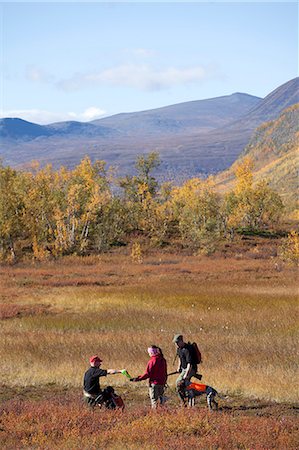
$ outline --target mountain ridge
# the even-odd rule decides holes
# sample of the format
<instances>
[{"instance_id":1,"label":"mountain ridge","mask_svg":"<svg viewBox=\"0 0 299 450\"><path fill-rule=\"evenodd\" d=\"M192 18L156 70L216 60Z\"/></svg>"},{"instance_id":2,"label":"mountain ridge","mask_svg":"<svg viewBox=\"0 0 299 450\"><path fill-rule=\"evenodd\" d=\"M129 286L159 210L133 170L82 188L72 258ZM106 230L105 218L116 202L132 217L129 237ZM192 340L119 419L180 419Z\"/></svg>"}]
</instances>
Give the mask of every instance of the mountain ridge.
<instances>
[{"instance_id":1,"label":"mountain ridge","mask_svg":"<svg viewBox=\"0 0 299 450\"><path fill-rule=\"evenodd\" d=\"M5 163L19 168L33 159L39 159L42 164L52 163L55 168L61 165L73 167L87 154L94 160L99 159L117 167L121 175L134 172L134 162L139 154L155 151L159 152L162 162L160 172L176 177L206 176L226 169L236 160L248 143L255 128L271 116L277 117L281 111L281 106L293 102L299 95L298 77L277 88L263 99L247 94L239 93L203 100L197 100L134 113L122 113L86 123L72 121L55 123L43 126L34 124L33 139L7 137L3 132L3 119L0 123L0 133L1 141L0 152ZM40 137L34 135L41 131Z\"/></svg>"},{"instance_id":2,"label":"mountain ridge","mask_svg":"<svg viewBox=\"0 0 299 450\"><path fill-rule=\"evenodd\" d=\"M45 125L41 125L18 118L8 118L0 119L0 137L14 137L12 133L14 125L17 137L21 137L22 133L18 129L27 131L30 126L37 131L23 135L27 137L52 136L56 133L61 134L75 133L86 130L93 131L95 135L102 134L98 132L99 127L104 131L112 133L119 130L118 129L123 123L131 120L140 122L142 117L149 118L153 120L156 118L158 126L158 133L160 127L159 120L170 121L179 126L182 119L186 121L185 115L190 124L190 115L193 114L196 108L200 111L194 114L196 114L205 120L205 125L208 129L217 127L219 123L211 124L217 120L217 118L222 118L226 122L231 121L230 117L226 118L227 111L224 108L232 111L230 116L241 114L252 105L262 100L258 97L243 93L235 93L230 95L201 100L190 101L137 112L126 112L87 122L73 121L66 121L56 122ZM207 117L207 112L214 112L213 117ZM236 114L236 103L239 103L238 111ZM246 99L246 103L242 104L241 99ZM113 126L101 126L106 123ZM219 108L218 112L215 113L215 108ZM9 133L6 132L5 127L9 129ZM132 129L136 133L136 126ZM36 134L39 129L41 134ZM179 115L180 119L175 116ZM170 116L166 114L170 112ZM198 129L198 121L196 124ZM144 126L141 130L144 131Z\"/></svg>"},{"instance_id":3,"label":"mountain ridge","mask_svg":"<svg viewBox=\"0 0 299 450\"><path fill-rule=\"evenodd\" d=\"M221 126L222 122L227 123L233 119L236 115L239 116L262 100L258 97L243 93L236 93L230 95L201 100L197 100L170 105L143 111L127 113L121 113L111 116L90 122L96 124L108 124L108 126L123 126L130 122L135 121L139 122L143 119L150 120L154 119L171 123L180 130L182 127L208 129L217 128ZM139 130L134 125L134 133ZM141 127L141 131L144 131L144 127ZM157 132L161 131L158 128Z\"/></svg>"}]
</instances>

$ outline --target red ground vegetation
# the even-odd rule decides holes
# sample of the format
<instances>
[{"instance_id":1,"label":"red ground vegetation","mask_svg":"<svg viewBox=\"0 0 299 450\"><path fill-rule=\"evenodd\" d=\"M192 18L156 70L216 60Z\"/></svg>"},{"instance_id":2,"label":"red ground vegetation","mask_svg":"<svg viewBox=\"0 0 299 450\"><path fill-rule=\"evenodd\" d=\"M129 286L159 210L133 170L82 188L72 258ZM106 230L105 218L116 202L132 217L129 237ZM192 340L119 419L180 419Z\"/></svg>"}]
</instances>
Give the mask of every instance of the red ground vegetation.
<instances>
[{"instance_id":1,"label":"red ground vegetation","mask_svg":"<svg viewBox=\"0 0 299 450\"><path fill-rule=\"evenodd\" d=\"M29 315L33 315L44 314L48 308L44 305L38 305L38 304L33 306L29 305L22 305L11 303L10 304L6 303L0 303L0 320L5 319L9 319L15 317L20 317Z\"/></svg>"},{"instance_id":2,"label":"red ground vegetation","mask_svg":"<svg viewBox=\"0 0 299 450\"><path fill-rule=\"evenodd\" d=\"M153 411L140 406L130 407L125 411L89 410L78 400L63 397L58 399L35 401L29 400L4 402L1 409L0 444L3 449L21 448L48 449L84 448L100 449L107 448L124 449L180 449L185 447L200 449L249 449L261 450L296 449L298 441L298 424L288 412L277 417L238 415L222 411L210 413L204 408L186 409L176 408Z\"/></svg>"}]
</instances>

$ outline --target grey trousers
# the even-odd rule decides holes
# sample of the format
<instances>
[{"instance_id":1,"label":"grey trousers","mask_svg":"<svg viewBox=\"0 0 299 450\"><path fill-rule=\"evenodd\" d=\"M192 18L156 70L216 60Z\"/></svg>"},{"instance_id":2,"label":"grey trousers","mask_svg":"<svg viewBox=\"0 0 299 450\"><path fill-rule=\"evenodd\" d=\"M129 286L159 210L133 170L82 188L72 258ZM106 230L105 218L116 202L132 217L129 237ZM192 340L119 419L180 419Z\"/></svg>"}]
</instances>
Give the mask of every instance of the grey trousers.
<instances>
[{"instance_id":1,"label":"grey trousers","mask_svg":"<svg viewBox=\"0 0 299 450\"><path fill-rule=\"evenodd\" d=\"M163 385L151 384L149 387L149 395L151 402L151 404L152 408L156 408L159 400L160 405L164 403L164 394L165 386Z\"/></svg>"},{"instance_id":2,"label":"grey trousers","mask_svg":"<svg viewBox=\"0 0 299 450\"><path fill-rule=\"evenodd\" d=\"M182 369L179 376L176 380L176 385L178 388L178 386L183 379L186 373L187 369ZM192 368L187 378L186 377L186 381L190 381L190 380L196 373L197 372L193 369Z\"/></svg>"}]
</instances>

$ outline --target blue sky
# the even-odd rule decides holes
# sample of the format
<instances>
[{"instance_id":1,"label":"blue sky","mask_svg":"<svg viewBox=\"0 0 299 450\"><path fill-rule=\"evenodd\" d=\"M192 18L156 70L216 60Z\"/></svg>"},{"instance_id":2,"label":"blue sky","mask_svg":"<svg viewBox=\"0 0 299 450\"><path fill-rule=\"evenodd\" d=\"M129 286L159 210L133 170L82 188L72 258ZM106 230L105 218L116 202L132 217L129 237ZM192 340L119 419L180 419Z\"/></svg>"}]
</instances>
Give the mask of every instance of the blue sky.
<instances>
[{"instance_id":1,"label":"blue sky","mask_svg":"<svg viewBox=\"0 0 299 450\"><path fill-rule=\"evenodd\" d=\"M226 95L236 92L243 92L262 97L280 85L298 75L298 8L296 2L156 2L38 2L0 2L1 28L1 46L0 50L1 72L0 117L18 117L38 123L47 123L64 120L75 120L86 121L121 112L139 111L182 102Z\"/></svg>"}]
</instances>

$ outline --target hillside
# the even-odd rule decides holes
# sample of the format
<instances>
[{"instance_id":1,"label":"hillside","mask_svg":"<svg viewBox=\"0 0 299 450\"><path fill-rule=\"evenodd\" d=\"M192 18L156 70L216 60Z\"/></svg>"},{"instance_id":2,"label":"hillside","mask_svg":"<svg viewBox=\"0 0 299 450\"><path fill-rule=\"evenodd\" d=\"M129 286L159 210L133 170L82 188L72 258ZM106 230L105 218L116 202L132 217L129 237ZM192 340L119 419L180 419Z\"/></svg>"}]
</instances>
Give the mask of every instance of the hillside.
<instances>
[{"instance_id":1,"label":"hillside","mask_svg":"<svg viewBox=\"0 0 299 450\"><path fill-rule=\"evenodd\" d=\"M51 163L56 167L63 165L72 168L87 154L93 160L100 159L117 168L119 176L133 172L137 155L154 151L160 152L162 163L158 176L162 179L172 179L177 182L193 176L205 176L219 172L229 167L238 157L248 143L256 127L266 121L278 117L284 107L295 103L299 94L299 77L277 88L264 99L240 93L204 100L188 102L147 111L118 114L88 123L72 122L64 122L42 126L15 119L0 119L0 154L5 164L17 167L22 167L37 158L42 164Z\"/></svg>"},{"instance_id":2,"label":"hillside","mask_svg":"<svg viewBox=\"0 0 299 450\"><path fill-rule=\"evenodd\" d=\"M199 141L210 131L236 120L262 101L260 98L240 93L211 99L188 102L147 111L119 114L88 123L72 122L63 122L42 126L17 119L0 119L0 153L5 164L21 167L38 158L41 164L52 163L54 167L62 165L73 167L88 153L92 160L98 159L105 160L108 164L119 168L119 174L132 173L137 155L155 150L161 154L162 163L160 177L175 179L180 167L180 178L185 178L192 174L206 174L220 170L231 163L230 155L219 158L219 152L227 152L225 148L212 144L212 151L206 152L206 146ZM240 141L229 144L234 156L240 146ZM200 145L203 151L197 150ZM26 134L22 131L26 127Z\"/></svg>"},{"instance_id":3,"label":"hillside","mask_svg":"<svg viewBox=\"0 0 299 450\"><path fill-rule=\"evenodd\" d=\"M68 137L77 136L84 136L88 137L95 136L106 136L111 135L112 131L108 128L100 125L96 126L95 124L91 123L83 123L75 121L68 121L66 122L60 122L51 124L43 127L53 136L64 136Z\"/></svg>"},{"instance_id":4,"label":"hillside","mask_svg":"<svg viewBox=\"0 0 299 450\"><path fill-rule=\"evenodd\" d=\"M299 102L299 77L293 79L282 85L273 91L268 95L255 107L247 114L241 119L241 122L250 124L250 126L258 125L262 122L269 121L277 118L280 113L285 109L290 106Z\"/></svg>"},{"instance_id":5,"label":"hillside","mask_svg":"<svg viewBox=\"0 0 299 450\"><path fill-rule=\"evenodd\" d=\"M27 140L45 136L57 137L66 136L70 137L79 135L87 137L96 136L118 136L120 132L123 137L130 136L135 137L139 135L143 136L179 133L190 131L205 131L217 128L236 120L261 102L260 98L246 94L236 93L231 95L204 100L187 102L146 111L117 114L109 117L85 123L74 121L60 122L47 125L39 125L15 118L0 119L0 139L9 138L15 140Z\"/></svg>"},{"instance_id":6,"label":"hillside","mask_svg":"<svg viewBox=\"0 0 299 450\"><path fill-rule=\"evenodd\" d=\"M225 190L231 189L235 179L234 174L234 170L237 164L246 156L250 157L254 163L254 180L257 182L263 179L267 180L270 186L280 193L288 208L293 209L298 198L298 176L297 172L298 164L299 120L299 102L297 104L285 109L282 113L276 120L264 123L256 131L244 151L230 169L220 174L216 178L217 184L220 189Z\"/></svg>"},{"instance_id":7,"label":"hillside","mask_svg":"<svg viewBox=\"0 0 299 450\"><path fill-rule=\"evenodd\" d=\"M6 118L4 119L0 119L0 135L1 143L5 142L5 140L10 139L15 141L20 140L32 140L38 137L45 136L50 136L51 132L46 127L36 124L17 118Z\"/></svg>"},{"instance_id":8,"label":"hillside","mask_svg":"<svg viewBox=\"0 0 299 450\"><path fill-rule=\"evenodd\" d=\"M237 119L257 105L262 101L260 98L246 94L238 93L232 95L203 100L187 102L150 110L133 113L125 113L116 115L91 122L96 125L104 125L114 129L118 130L127 135L136 135L140 133L143 135L159 135L164 134L208 131L225 125Z\"/></svg>"}]
</instances>

